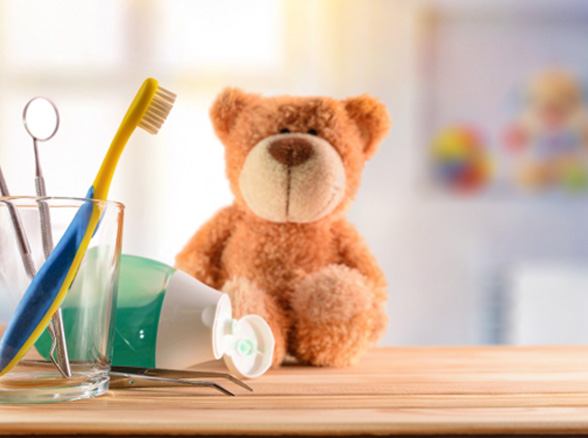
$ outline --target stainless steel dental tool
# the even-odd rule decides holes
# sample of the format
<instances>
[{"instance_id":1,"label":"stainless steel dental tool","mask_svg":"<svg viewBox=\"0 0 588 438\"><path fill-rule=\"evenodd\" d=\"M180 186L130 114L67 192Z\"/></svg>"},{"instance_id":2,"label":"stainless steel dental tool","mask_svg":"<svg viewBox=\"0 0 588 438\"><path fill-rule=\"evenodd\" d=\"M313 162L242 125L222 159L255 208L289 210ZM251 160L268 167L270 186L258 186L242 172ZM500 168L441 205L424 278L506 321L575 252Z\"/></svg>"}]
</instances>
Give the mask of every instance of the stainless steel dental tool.
<instances>
[{"instance_id":1,"label":"stainless steel dental tool","mask_svg":"<svg viewBox=\"0 0 588 438\"><path fill-rule=\"evenodd\" d=\"M29 243L25 233L21 218L12 202L5 201L14 230L17 241L18 249L21 256L25 271L30 278L34 277L36 270L33 260ZM0 195L4 197L9 197L10 193L1 168L0 169Z\"/></svg>"},{"instance_id":2,"label":"stainless steel dental tool","mask_svg":"<svg viewBox=\"0 0 588 438\"><path fill-rule=\"evenodd\" d=\"M110 389L125 389L130 390L134 389L157 388L208 388L213 389L227 396L235 396L236 394L219 383L215 381L219 379L226 380L249 392L253 392L252 388L242 381L230 374L222 372L211 371L181 370L176 370L153 368L145 368L118 366L112 366L110 372ZM33 367L46 366L48 362L40 360L24 360L21 365Z\"/></svg>"},{"instance_id":3,"label":"stainless steel dental tool","mask_svg":"<svg viewBox=\"0 0 588 438\"><path fill-rule=\"evenodd\" d=\"M11 201L5 201L13 227L17 241L18 248L26 274L32 279L36 275L37 271L33 259L29 242L27 237L19 214ZM71 377L71 370L68 376L55 355L57 346L56 337L52 329L50 329L51 336L53 341L50 352L50 359L64 377ZM10 193L1 168L0 169L0 195L4 197L10 197ZM69 362L66 364L69 366Z\"/></svg>"},{"instance_id":4,"label":"stainless steel dental tool","mask_svg":"<svg viewBox=\"0 0 588 438\"><path fill-rule=\"evenodd\" d=\"M184 385L190 385L193 380L197 380L209 378L225 379L235 384L248 391L252 392L253 390L250 386L230 374L221 372L211 371L180 370L176 370L157 368L148 368L117 366L111 366L111 376L116 377L123 377L155 381L159 380L164 383L175 383L179 386ZM124 386L129 387L136 386L136 382L131 382L132 379L123 380ZM198 382L204 386L210 386L219 389L217 385L207 381L203 382ZM220 391L228 395L235 395L221 387Z\"/></svg>"},{"instance_id":5,"label":"stainless steel dental tool","mask_svg":"<svg viewBox=\"0 0 588 438\"><path fill-rule=\"evenodd\" d=\"M131 389L165 387L201 387L210 388L218 391L227 396L236 396L233 392L216 382L200 379L207 378L216 378L227 379L247 390L252 391L250 387L227 373L170 370L160 369L150 369L130 367L117 367L113 366L110 373L111 379L111 387L114 389Z\"/></svg>"},{"instance_id":6,"label":"stainless steel dental tool","mask_svg":"<svg viewBox=\"0 0 588 438\"><path fill-rule=\"evenodd\" d=\"M42 97L35 97L28 101L23 110L22 117L24 128L33 140L34 155L35 161L35 183L36 193L39 198L47 197L45 182L40 162L38 147L38 143L45 142L53 138L59 129L60 119L58 110L55 104L49 99ZM61 309L59 309L54 316L49 327L49 331L52 337L51 358L60 372L65 377L71 377L72 375L63 325L63 319ZM32 126L31 120L28 119L30 107L36 102L44 102L50 105L55 115L55 123L48 135L39 134L38 130ZM45 258L47 258L53 249L53 242L50 213L47 202L43 199L39 199L38 201L43 249Z\"/></svg>"}]
</instances>

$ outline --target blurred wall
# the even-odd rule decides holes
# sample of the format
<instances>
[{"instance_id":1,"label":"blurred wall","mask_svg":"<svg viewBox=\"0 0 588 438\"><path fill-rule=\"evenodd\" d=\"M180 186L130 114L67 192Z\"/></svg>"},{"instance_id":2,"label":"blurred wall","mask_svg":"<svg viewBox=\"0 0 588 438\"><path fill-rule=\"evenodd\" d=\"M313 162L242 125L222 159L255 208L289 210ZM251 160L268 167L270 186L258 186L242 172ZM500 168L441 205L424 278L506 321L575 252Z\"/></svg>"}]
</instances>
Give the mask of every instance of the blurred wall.
<instances>
[{"instance_id":1,"label":"blurred wall","mask_svg":"<svg viewBox=\"0 0 588 438\"><path fill-rule=\"evenodd\" d=\"M581 231L588 214L584 200L557 204L532 201L432 197L424 180L427 141L422 130L428 82L424 71L428 22L431 12L439 8L473 8L483 14L502 9L523 15L536 8L558 7L554 2L523 0L516 3L504 1L335 0L159 1L0 1L0 160L15 193L33 193L31 144L20 124L20 110L29 97L40 93L57 101L62 113L62 128L56 140L42 149L49 192L62 195L81 195L92 177L134 89L146 75L154 75L179 96L176 106L158 137L137 133L122 159L111 195L127 205L124 251L172 262L175 254L195 230L219 208L232 201L225 178L222 146L214 135L206 112L215 95L227 84L267 94L282 93L344 97L367 92L385 101L391 114L394 128L366 169L362 187L349 215L367 240L387 274L390 285L390 325L383 344L460 344L502 341L509 282L519 263L555 260L583 265L588 257L585 233ZM565 318L567 309L564 302L553 314ZM574 9L579 2L561 2Z\"/></svg>"}]
</instances>

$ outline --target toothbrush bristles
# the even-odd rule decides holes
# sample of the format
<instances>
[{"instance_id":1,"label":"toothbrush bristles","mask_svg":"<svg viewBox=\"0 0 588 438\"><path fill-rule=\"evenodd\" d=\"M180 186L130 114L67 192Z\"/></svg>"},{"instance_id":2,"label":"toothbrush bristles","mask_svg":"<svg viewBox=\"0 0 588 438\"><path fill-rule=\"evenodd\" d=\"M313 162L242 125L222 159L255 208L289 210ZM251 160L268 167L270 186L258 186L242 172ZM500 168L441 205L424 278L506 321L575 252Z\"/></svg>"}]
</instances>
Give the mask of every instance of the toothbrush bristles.
<instances>
[{"instance_id":1,"label":"toothbrush bristles","mask_svg":"<svg viewBox=\"0 0 588 438\"><path fill-rule=\"evenodd\" d=\"M157 134L170 112L176 99L176 95L168 90L161 87L159 87L154 96L147 110L138 125L140 127L144 129L151 134Z\"/></svg>"}]
</instances>

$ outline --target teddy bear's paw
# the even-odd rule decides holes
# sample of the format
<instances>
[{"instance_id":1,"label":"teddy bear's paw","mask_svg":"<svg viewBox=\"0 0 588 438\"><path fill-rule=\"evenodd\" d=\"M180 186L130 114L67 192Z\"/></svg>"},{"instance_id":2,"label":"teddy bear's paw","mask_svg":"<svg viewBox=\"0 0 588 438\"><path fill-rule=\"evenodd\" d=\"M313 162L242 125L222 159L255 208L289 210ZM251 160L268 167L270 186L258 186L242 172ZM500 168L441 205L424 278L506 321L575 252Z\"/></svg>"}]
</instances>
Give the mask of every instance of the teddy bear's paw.
<instances>
[{"instance_id":1,"label":"teddy bear's paw","mask_svg":"<svg viewBox=\"0 0 588 438\"><path fill-rule=\"evenodd\" d=\"M388 320L385 303L374 303L373 308L372 306L371 329L369 339L371 343L377 342L381 335L385 332Z\"/></svg>"},{"instance_id":2,"label":"teddy bear's paw","mask_svg":"<svg viewBox=\"0 0 588 438\"><path fill-rule=\"evenodd\" d=\"M375 330L379 331L383 314L377 305L372 301L373 291L368 280L358 271L342 265L330 265L306 277L297 285L292 298L291 304L295 314L295 331L291 349L298 359L310 364L320 366L345 366L355 363L361 355L373 342Z\"/></svg>"},{"instance_id":3,"label":"teddy bear's paw","mask_svg":"<svg viewBox=\"0 0 588 438\"><path fill-rule=\"evenodd\" d=\"M303 278L296 286L291 299L291 305L296 314L296 318L312 321L316 324L333 323L345 323L357 316L368 312L372 305L372 290L366 277L356 270L343 265L337 265L333 264Z\"/></svg>"},{"instance_id":4,"label":"teddy bear's paw","mask_svg":"<svg viewBox=\"0 0 588 438\"><path fill-rule=\"evenodd\" d=\"M225 292L230 296L232 304L233 317L238 318L250 314L255 314L264 318L270 326L275 339L275 345L274 356L272 366L277 367L282 363L286 354L286 344L287 320L284 314L273 298L264 291L258 287L251 281L242 277L233 277L226 282L222 289Z\"/></svg>"},{"instance_id":5,"label":"teddy bear's paw","mask_svg":"<svg viewBox=\"0 0 588 438\"><path fill-rule=\"evenodd\" d=\"M368 317L357 316L345 323L315 324L306 320L297 320L292 339L293 341L290 346L291 353L300 361L308 365L328 367L344 367L356 364L368 348L374 344L371 338L371 322Z\"/></svg>"}]
</instances>

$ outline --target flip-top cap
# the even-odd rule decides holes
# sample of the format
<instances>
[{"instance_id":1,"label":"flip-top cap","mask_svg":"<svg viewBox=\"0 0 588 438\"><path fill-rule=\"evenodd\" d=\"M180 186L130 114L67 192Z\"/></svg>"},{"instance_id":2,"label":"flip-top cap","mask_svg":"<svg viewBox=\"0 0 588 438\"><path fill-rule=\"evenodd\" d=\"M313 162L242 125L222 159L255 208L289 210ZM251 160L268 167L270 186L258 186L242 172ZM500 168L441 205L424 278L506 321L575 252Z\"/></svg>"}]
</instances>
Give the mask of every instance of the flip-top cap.
<instances>
[{"instance_id":1,"label":"flip-top cap","mask_svg":"<svg viewBox=\"0 0 588 438\"><path fill-rule=\"evenodd\" d=\"M270 367L272 363L275 340L270 327L264 319L257 315L247 315L237 320L232 318L231 303L226 294L219 302L216 308L215 322L213 328L213 350L216 358L222 357L230 371L243 378L257 378L264 374Z\"/></svg>"}]
</instances>

